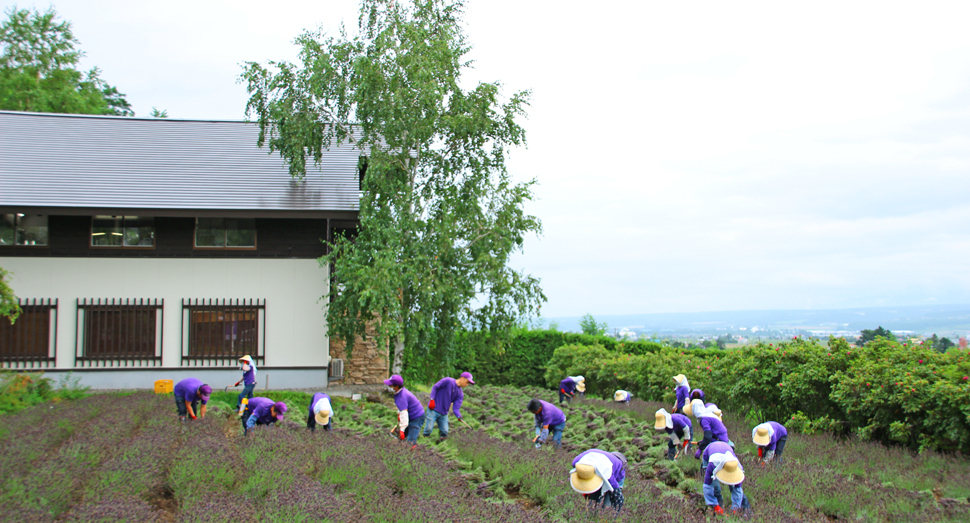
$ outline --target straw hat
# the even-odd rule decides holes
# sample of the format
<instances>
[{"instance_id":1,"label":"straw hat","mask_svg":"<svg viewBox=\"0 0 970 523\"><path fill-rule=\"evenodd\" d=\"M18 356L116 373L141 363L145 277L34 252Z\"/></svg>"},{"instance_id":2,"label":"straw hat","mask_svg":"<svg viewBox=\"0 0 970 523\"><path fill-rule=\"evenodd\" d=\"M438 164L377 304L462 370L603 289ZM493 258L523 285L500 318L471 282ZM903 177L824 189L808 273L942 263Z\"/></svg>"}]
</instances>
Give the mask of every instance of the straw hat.
<instances>
[{"instance_id":1,"label":"straw hat","mask_svg":"<svg viewBox=\"0 0 970 523\"><path fill-rule=\"evenodd\" d=\"M683 383L686 379L686 376L683 374L679 374L673 377L674 381L678 383L679 384Z\"/></svg>"},{"instance_id":2,"label":"straw hat","mask_svg":"<svg viewBox=\"0 0 970 523\"><path fill-rule=\"evenodd\" d=\"M331 416L332 415L331 411L326 409L322 409L314 415L316 423L324 426L328 424Z\"/></svg>"},{"instance_id":3,"label":"straw hat","mask_svg":"<svg viewBox=\"0 0 970 523\"><path fill-rule=\"evenodd\" d=\"M715 408L712 412L714 414L715 414L718 419L723 421L722 418L722 411L719 409Z\"/></svg>"},{"instance_id":4,"label":"straw hat","mask_svg":"<svg viewBox=\"0 0 970 523\"><path fill-rule=\"evenodd\" d=\"M682 409L683 413L688 416L693 416L693 413L692 402L688 402L690 403L686 403Z\"/></svg>"},{"instance_id":5,"label":"straw hat","mask_svg":"<svg viewBox=\"0 0 970 523\"><path fill-rule=\"evenodd\" d=\"M581 382L577 385L576 390L580 392L585 392L586 389L585 382Z\"/></svg>"},{"instance_id":6,"label":"straw hat","mask_svg":"<svg viewBox=\"0 0 970 523\"><path fill-rule=\"evenodd\" d=\"M762 425L757 427L756 428L755 433L753 437L753 441L756 445L763 446L767 445L770 441L770 433L766 425Z\"/></svg>"},{"instance_id":7,"label":"straw hat","mask_svg":"<svg viewBox=\"0 0 970 523\"><path fill-rule=\"evenodd\" d=\"M618 401L616 402L623 401L625 398L624 391L620 390L619 390L615 392L614 397L614 401Z\"/></svg>"},{"instance_id":8,"label":"straw hat","mask_svg":"<svg viewBox=\"0 0 970 523\"><path fill-rule=\"evenodd\" d=\"M570 473L570 482L573 489L580 493L587 494L595 492L601 489L604 480L596 474L593 466L588 464L577 464L574 472Z\"/></svg>"},{"instance_id":9,"label":"straw hat","mask_svg":"<svg viewBox=\"0 0 970 523\"><path fill-rule=\"evenodd\" d=\"M726 461L720 471L717 472L716 476L718 480L727 485L736 485L740 483L744 480L744 474L737 459L731 459L733 460Z\"/></svg>"},{"instance_id":10,"label":"straw hat","mask_svg":"<svg viewBox=\"0 0 970 523\"><path fill-rule=\"evenodd\" d=\"M656 412L655 417L655 429L659 429L672 428L667 426L667 418L662 410Z\"/></svg>"}]
</instances>

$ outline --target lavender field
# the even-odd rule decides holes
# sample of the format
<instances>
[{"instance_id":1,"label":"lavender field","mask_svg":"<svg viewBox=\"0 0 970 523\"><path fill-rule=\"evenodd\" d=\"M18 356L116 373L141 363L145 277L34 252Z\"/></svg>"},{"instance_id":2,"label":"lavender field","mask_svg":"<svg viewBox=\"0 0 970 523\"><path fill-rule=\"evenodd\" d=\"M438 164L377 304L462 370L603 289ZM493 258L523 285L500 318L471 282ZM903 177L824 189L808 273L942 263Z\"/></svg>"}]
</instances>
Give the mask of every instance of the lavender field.
<instances>
[{"instance_id":1,"label":"lavender field","mask_svg":"<svg viewBox=\"0 0 970 523\"><path fill-rule=\"evenodd\" d=\"M660 405L638 401L622 406L596 400L581 400L564 408L568 418L563 449L532 448L532 416L523 409L532 395L552 400L552 391L476 387L469 389L463 410L472 430L452 421L452 435L443 443L423 437L414 451L387 434L396 417L387 397L358 403L336 399L335 431L310 433L304 426L309 395L276 393L291 405L286 420L277 427L259 427L245 438L229 406L234 396L214 393L208 418L179 425L171 396L146 393L97 395L72 402L41 405L3 418L0 441L5 451L0 467L0 519L7 521L328 521L337 522L528 521L715 521L699 494L698 462L690 457L671 462L663 459L666 442L652 427L653 413ZM838 441L823 435L793 435L786 451L786 465L761 468L751 458L750 423L725 417L747 473L745 488L754 508L745 521L970 521L970 466L965 458L929 453L916 455L871 444ZM626 504L619 516L588 512L581 497L569 488L567 475L573 455L590 447L623 451L632 463L625 490Z\"/></svg>"}]
</instances>

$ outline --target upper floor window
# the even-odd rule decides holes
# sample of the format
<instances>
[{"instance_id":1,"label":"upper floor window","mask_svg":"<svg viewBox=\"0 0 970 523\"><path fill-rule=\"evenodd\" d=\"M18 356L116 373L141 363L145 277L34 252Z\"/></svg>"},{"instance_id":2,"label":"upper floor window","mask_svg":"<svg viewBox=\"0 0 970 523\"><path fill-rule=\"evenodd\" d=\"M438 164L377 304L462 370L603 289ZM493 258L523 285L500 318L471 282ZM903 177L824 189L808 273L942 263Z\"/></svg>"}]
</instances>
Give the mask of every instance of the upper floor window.
<instances>
[{"instance_id":1,"label":"upper floor window","mask_svg":"<svg viewBox=\"0 0 970 523\"><path fill-rule=\"evenodd\" d=\"M17 213L15 214L0 214L0 245L47 246L48 242L48 215Z\"/></svg>"},{"instance_id":2,"label":"upper floor window","mask_svg":"<svg viewBox=\"0 0 970 523\"><path fill-rule=\"evenodd\" d=\"M255 219L249 218L238 219L234 218L196 218L195 246L201 248L256 248L256 236Z\"/></svg>"},{"instance_id":3,"label":"upper floor window","mask_svg":"<svg viewBox=\"0 0 970 523\"><path fill-rule=\"evenodd\" d=\"M95 216L92 222L91 245L98 247L130 247L153 248L155 240L154 235L154 219L150 217L128 216Z\"/></svg>"}]
</instances>

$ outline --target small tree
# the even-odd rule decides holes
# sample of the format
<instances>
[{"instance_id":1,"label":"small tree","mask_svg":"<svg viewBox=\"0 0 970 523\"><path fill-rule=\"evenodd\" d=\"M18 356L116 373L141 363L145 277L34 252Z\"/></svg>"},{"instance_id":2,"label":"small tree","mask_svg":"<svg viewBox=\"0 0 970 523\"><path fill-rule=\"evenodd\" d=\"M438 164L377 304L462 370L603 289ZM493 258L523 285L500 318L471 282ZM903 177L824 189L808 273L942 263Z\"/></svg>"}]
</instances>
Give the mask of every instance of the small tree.
<instances>
[{"instance_id":1,"label":"small tree","mask_svg":"<svg viewBox=\"0 0 970 523\"><path fill-rule=\"evenodd\" d=\"M375 324L379 340L391 342L393 372L400 373L406 361L415 377L430 379L448 371L454 357L452 340L458 328L473 327L492 332L507 332L523 318L534 316L544 298L537 279L509 268L510 254L522 249L525 235L541 231L539 219L524 212L523 204L532 198L532 182L515 183L507 173L505 163L508 149L524 144L525 132L517 121L523 117L529 93L521 91L502 101L499 83L481 83L468 91L460 86L461 73L470 66L464 55L470 50L461 26L462 2L362 0L358 35L350 36L343 29L337 38L310 31L297 38L302 66L272 61L269 68L249 62L242 76L251 95L246 112L259 118L259 146L267 144L287 161L293 177L305 177L307 160L320 161L325 150L340 145L357 147L363 154L359 226L355 238L338 237L320 263L332 269L327 319L330 337L351 342L370 324Z\"/></svg>"},{"instance_id":2,"label":"small tree","mask_svg":"<svg viewBox=\"0 0 970 523\"><path fill-rule=\"evenodd\" d=\"M881 337L891 341L896 341L895 335L889 330L880 326L876 329L863 329L861 332L861 337L856 341L856 345L861 347L870 341L874 341L877 337Z\"/></svg>"},{"instance_id":3,"label":"small tree","mask_svg":"<svg viewBox=\"0 0 970 523\"><path fill-rule=\"evenodd\" d=\"M0 268L0 317L6 317L13 324L21 312L18 304L18 300L13 291L9 286L7 280L10 273L2 268Z\"/></svg>"},{"instance_id":4,"label":"small tree","mask_svg":"<svg viewBox=\"0 0 970 523\"><path fill-rule=\"evenodd\" d=\"M582 317L580 321L580 325L582 333L590 335L605 335L609 327L606 322L601 323L597 323L595 319L591 314L588 313Z\"/></svg>"},{"instance_id":5,"label":"small tree","mask_svg":"<svg viewBox=\"0 0 970 523\"><path fill-rule=\"evenodd\" d=\"M100 70L96 67L85 73L76 69L83 54L75 47L80 43L73 35L70 22L59 22L53 7L46 11L10 8L7 19L0 26L0 109L36 112L71 113L130 116L135 115L124 95L100 78Z\"/></svg>"}]
</instances>

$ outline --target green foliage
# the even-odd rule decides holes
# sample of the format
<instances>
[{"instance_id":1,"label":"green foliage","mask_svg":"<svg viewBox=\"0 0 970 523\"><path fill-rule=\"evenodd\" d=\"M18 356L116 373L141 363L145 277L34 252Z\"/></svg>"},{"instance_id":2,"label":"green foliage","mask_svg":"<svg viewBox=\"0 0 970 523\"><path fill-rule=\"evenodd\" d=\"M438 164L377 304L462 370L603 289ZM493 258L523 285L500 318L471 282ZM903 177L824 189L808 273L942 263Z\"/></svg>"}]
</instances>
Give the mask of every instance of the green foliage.
<instances>
[{"instance_id":1,"label":"green foliage","mask_svg":"<svg viewBox=\"0 0 970 523\"><path fill-rule=\"evenodd\" d=\"M638 398L666 402L674 400L672 375L686 373L692 387L708 391L707 401L755 420L783 420L795 429L809 432L829 431L845 435L854 433L865 439L905 445L910 448L970 451L970 362L965 351L954 351L942 354L925 345L911 346L879 337L862 347L853 347L843 339L830 339L827 347L814 340L795 339L789 342L754 346L731 351L684 351L668 348L637 355L591 347L573 345L557 348L547 366L546 383L551 386L565 375L585 375L588 392L605 397L617 389L629 390Z\"/></svg>"},{"instance_id":2,"label":"green foliage","mask_svg":"<svg viewBox=\"0 0 970 523\"><path fill-rule=\"evenodd\" d=\"M43 13L35 10L11 8L7 13L9 17L0 26L0 110L133 116L134 112L123 94L100 78L100 70L96 67L85 73L75 69L84 53L75 48L79 43L73 34L70 22L57 20L57 14L52 7Z\"/></svg>"},{"instance_id":3,"label":"green foliage","mask_svg":"<svg viewBox=\"0 0 970 523\"><path fill-rule=\"evenodd\" d=\"M879 337L892 341L896 341L895 335L889 330L880 326L875 329L865 329L861 330L861 337L856 342L856 346L862 346L867 343L874 340Z\"/></svg>"},{"instance_id":4,"label":"green foliage","mask_svg":"<svg viewBox=\"0 0 970 523\"><path fill-rule=\"evenodd\" d=\"M598 336L605 335L608 329L608 324L605 322L601 323L597 323L595 319L591 314L588 313L581 318L580 323L581 330L583 334Z\"/></svg>"},{"instance_id":5,"label":"green foliage","mask_svg":"<svg viewBox=\"0 0 970 523\"><path fill-rule=\"evenodd\" d=\"M150 115L153 118L168 118L169 116L167 112L167 110L159 110L155 107L152 107L152 109Z\"/></svg>"},{"instance_id":6,"label":"green foliage","mask_svg":"<svg viewBox=\"0 0 970 523\"><path fill-rule=\"evenodd\" d=\"M461 25L462 1L418 0L407 2L362 1L358 34L333 36L311 31L298 37L301 66L286 62L248 63L242 76L251 95L246 112L259 118L260 142L287 160L293 177L303 178L308 160L320 161L328 147L353 146L363 152L359 227L354 238L337 237L320 265L332 267L328 327L331 338L351 341L373 324L379 343L389 343L393 356L392 371L423 381L433 380L455 364L454 334L467 324L491 332L507 332L523 318L534 316L544 298L537 279L508 267L511 254L522 249L525 236L542 230L538 219L524 212L524 203L532 199L532 182L516 183L506 171L507 152L525 143L525 132L518 122L525 115L529 92L518 92L503 100L499 83L480 83L469 90L463 89L461 74L471 66L466 57L469 47Z\"/></svg>"},{"instance_id":7,"label":"green foliage","mask_svg":"<svg viewBox=\"0 0 970 523\"><path fill-rule=\"evenodd\" d=\"M7 282L8 277L10 273L2 268L0 268L0 317L6 317L13 324L21 312L16 295Z\"/></svg>"},{"instance_id":8,"label":"green foliage","mask_svg":"<svg viewBox=\"0 0 970 523\"><path fill-rule=\"evenodd\" d=\"M79 378L72 376L66 376L60 380L59 385L56 389L51 379L43 377L42 373L18 373L4 370L0 372L0 413L14 413L31 406L49 401L60 402L66 400L74 400L86 397L88 388L78 385Z\"/></svg>"}]
</instances>

